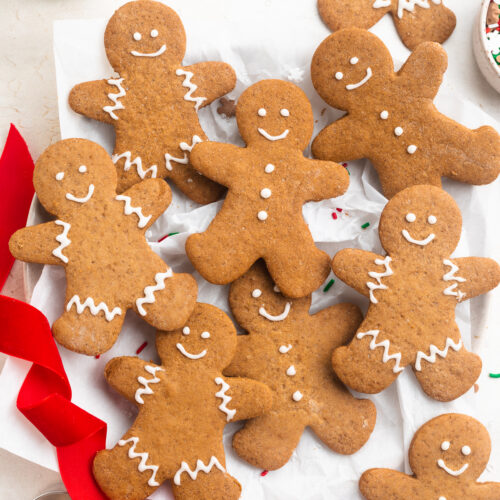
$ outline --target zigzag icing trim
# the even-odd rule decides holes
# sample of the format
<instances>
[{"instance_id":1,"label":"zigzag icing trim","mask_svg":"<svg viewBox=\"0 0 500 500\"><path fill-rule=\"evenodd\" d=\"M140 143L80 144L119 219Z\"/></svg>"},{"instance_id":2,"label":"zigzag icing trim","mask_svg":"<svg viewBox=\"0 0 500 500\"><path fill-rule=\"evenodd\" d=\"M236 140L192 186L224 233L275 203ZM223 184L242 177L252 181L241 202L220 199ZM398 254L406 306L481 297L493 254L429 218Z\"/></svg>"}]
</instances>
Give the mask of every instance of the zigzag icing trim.
<instances>
[{"instance_id":1,"label":"zigzag icing trim","mask_svg":"<svg viewBox=\"0 0 500 500\"><path fill-rule=\"evenodd\" d=\"M224 473L226 472L225 468L223 467L215 456L212 456L208 465L205 465L202 460L198 459L197 462L196 468L193 472L187 463L183 461L181 464L181 466L174 476L174 482L177 486L181 485L181 476L183 472L187 472L192 480L196 480L199 472L201 471L208 474L214 466Z\"/></svg>"},{"instance_id":2,"label":"zigzag icing trim","mask_svg":"<svg viewBox=\"0 0 500 500\"><path fill-rule=\"evenodd\" d=\"M140 404L144 404L144 399L143 401L142 395L150 395L155 392L150 388L149 384L155 384L160 383L161 379L155 375L157 371L165 371L163 368L151 365L147 365L144 369L154 377L151 379L147 379L141 376L138 377L137 381L145 387L136 390L135 397L136 402Z\"/></svg>"},{"instance_id":3,"label":"zigzag icing trim","mask_svg":"<svg viewBox=\"0 0 500 500\"><path fill-rule=\"evenodd\" d=\"M166 272L162 273L156 273L155 278L156 285L147 286L144 290L144 297L136 300L136 305L139 313L143 316L147 314L145 308L144 310L143 304L151 304L155 302L154 293L161 290L165 289L165 279L172 277L174 272L169 268Z\"/></svg>"},{"instance_id":4,"label":"zigzag icing trim","mask_svg":"<svg viewBox=\"0 0 500 500\"><path fill-rule=\"evenodd\" d=\"M68 223L60 220L56 220L55 224L63 227L63 232L55 237L56 241L61 244L55 249L52 252L53 255L58 258L62 261L67 264L69 261L68 257L61 252L70 245L71 241L68 237L68 233L72 226Z\"/></svg>"},{"instance_id":5,"label":"zigzag icing trim","mask_svg":"<svg viewBox=\"0 0 500 500\"><path fill-rule=\"evenodd\" d=\"M147 465L147 461L149 458L149 454L146 452L140 453L136 453L135 449L137 444L139 441L139 437L132 437L126 440L121 440L118 442L119 446L124 446L132 441L133 445L129 449L128 453L128 457L131 459L140 458L141 460L138 466L138 469L141 473L151 469L152 474L148 482L148 486L155 487L161 485L155 480L159 467L160 466L152 465Z\"/></svg>"},{"instance_id":6,"label":"zigzag icing trim","mask_svg":"<svg viewBox=\"0 0 500 500\"><path fill-rule=\"evenodd\" d=\"M166 169L172 172L173 168L171 164L172 161L177 163L186 165L189 161L189 158L187 152L191 153L192 150L196 144L203 142L203 140L198 136L194 134L191 145L185 142L181 142L179 146L182 151L184 151L184 156L181 158L175 157L167 153L165 155Z\"/></svg>"},{"instance_id":7,"label":"zigzag icing trim","mask_svg":"<svg viewBox=\"0 0 500 500\"><path fill-rule=\"evenodd\" d=\"M132 207L131 202L131 197L124 195L117 195L115 199L119 201L125 201L124 210L125 215L129 215L134 214L139 218L138 227L143 229L148 223L151 219L152 216L150 214L147 218L143 215L141 207Z\"/></svg>"},{"instance_id":8,"label":"zigzag icing trim","mask_svg":"<svg viewBox=\"0 0 500 500\"><path fill-rule=\"evenodd\" d=\"M221 377L214 378L217 385L221 385L221 389L215 394L216 398L221 398L222 402L219 406L220 410L227 415L227 422L231 421L236 413L236 409L228 409L227 404L233 399L225 393L230 389L230 385L225 382Z\"/></svg>"},{"instance_id":9,"label":"zigzag icing trim","mask_svg":"<svg viewBox=\"0 0 500 500\"><path fill-rule=\"evenodd\" d=\"M371 330L367 332L360 332L356 335L359 340L367 336L373 337L371 341L369 346L370 350L374 350L377 348L381 347L384 349L383 358L383 363L386 363L393 359L396 361L393 368L393 373L399 373L405 369L400 366L401 358L401 353L389 354L390 348L390 341L387 339L379 343L376 343L376 340L379 334L379 330Z\"/></svg>"},{"instance_id":10,"label":"zigzag icing trim","mask_svg":"<svg viewBox=\"0 0 500 500\"><path fill-rule=\"evenodd\" d=\"M120 159L125 158L124 172L128 171L134 164L138 174L141 179L144 179L149 172L151 172L151 178L157 178L157 165L153 165L144 171L142 164L142 159L138 156L131 162L131 151L126 152L121 154L120 155L116 154L112 156L112 160L115 165Z\"/></svg>"},{"instance_id":11,"label":"zigzag icing trim","mask_svg":"<svg viewBox=\"0 0 500 500\"><path fill-rule=\"evenodd\" d=\"M195 110L198 111L200 106L207 99L204 97L192 97L192 95L198 88L191 80L193 76L194 76L192 72L187 71L180 69L176 69L176 76L184 76L185 78L182 84L183 87L188 88L188 92L185 94L184 98L186 101L190 101L195 103Z\"/></svg>"},{"instance_id":12,"label":"zigzag icing trim","mask_svg":"<svg viewBox=\"0 0 500 500\"><path fill-rule=\"evenodd\" d=\"M398 10L397 14L399 19L403 19L404 11L414 12L415 6L416 5L423 8L428 9L430 8L429 0L398 0ZM373 8L383 8L391 6L393 0L375 0L373 4ZM432 0L433 3L437 5L441 4L441 0Z\"/></svg>"},{"instance_id":13,"label":"zigzag icing trim","mask_svg":"<svg viewBox=\"0 0 500 500\"><path fill-rule=\"evenodd\" d=\"M467 282L465 278L459 276L455 276L455 274L460 268L451 261L447 259L442 260L445 265L451 268L443 277L443 281L454 281L458 282L451 285L444 290L444 295L455 296L459 303L467 294L457 289L459 283Z\"/></svg>"},{"instance_id":14,"label":"zigzag icing trim","mask_svg":"<svg viewBox=\"0 0 500 500\"><path fill-rule=\"evenodd\" d=\"M417 371L421 371L421 360L424 359L430 363L435 363L437 358L435 357L438 355L443 358L446 358L450 347L456 352L458 352L463 347L462 340L460 340L456 343L451 339L447 337L445 347L443 350L439 350L435 345L431 344L429 350L430 354L428 355L422 352L423 351L418 351L415 364L415 368Z\"/></svg>"},{"instance_id":15,"label":"zigzag icing trim","mask_svg":"<svg viewBox=\"0 0 500 500\"><path fill-rule=\"evenodd\" d=\"M121 315L122 311L120 307L115 307L111 312L108 306L103 302L101 302L96 306L93 298L89 297L82 303L80 298L78 295L74 295L67 304L66 309L69 312L74 304L78 314L82 314L86 308L90 309L91 314L95 316L100 312L104 312L107 322L112 321L116 315Z\"/></svg>"},{"instance_id":16,"label":"zigzag icing trim","mask_svg":"<svg viewBox=\"0 0 500 500\"><path fill-rule=\"evenodd\" d=\"M391 257L387 256L386 255L385 259L375 259L375 264L379 266L385 266L385 272L379 273L371 270L368 274L370 277L376 279L378 283L368 282L366 284L370 291L370 301L375 304L379 303L374 294L374 291L379 289L384 290L388 288L387 286L382 283L382 278L387 277L393 275L393 272L390 266L390 262L392 261Z\"/></svg>"},{"instance_id":17,"label":"zigzag icing trim","mask_svg":"<svg viewBox=\"0 0 500 500\"><path fill-rule=\"evenodd\" d=\"M104 106L102 109L110 115L112 119L117 120L119 119L117 115L113 112L117 110L125 109L123 104L118 100L126 95L126 91L122 86L123 78L118 79L108 79L107 83L116 87L120 91L117 93L109 93L108 98L115 104L107 106Z\"/></svg>"}]
</instances>

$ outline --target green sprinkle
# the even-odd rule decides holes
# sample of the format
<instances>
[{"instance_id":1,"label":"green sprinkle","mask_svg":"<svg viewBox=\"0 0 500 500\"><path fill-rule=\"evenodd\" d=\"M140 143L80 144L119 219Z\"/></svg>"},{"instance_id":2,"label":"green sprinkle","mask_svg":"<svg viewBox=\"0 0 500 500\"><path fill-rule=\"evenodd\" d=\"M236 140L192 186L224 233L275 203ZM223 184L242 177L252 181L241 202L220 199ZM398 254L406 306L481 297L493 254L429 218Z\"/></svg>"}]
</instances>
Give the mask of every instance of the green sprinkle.
<instances>
[{"instance_id":1,"label":"green sprinkle","mask_svg":"<svg viewBox=\"0 0 500 500\"><path fill-rule=\"evenodd\" d=\"M174 233L169 233L168 235L169 237L175 235L179 234L179 232L172 232Z\"/></svg>"},{"instance_id":2,"label":"green sprinkle","mask_svg":"<svg viewBox=\"0 0 500 500\"><path fill-rule=\"evenodd\" d=\"M370 223L368 222L364 224L360 227L363 229L365 229L369 227L370 225Z\"/></svg>"},{"instance_id":3,"label":"green sprinkle","mask_svg":"<svg viewBox=\"0 0 500 500\"><path fill-rule=\"evenodd\" d=\"M500 373L496 374L495 373L491 373L490 372L489 377L495 379L500 379Z\"/></svg>"},{"instance_id":4,"label":"green sprinkle","mask_svg":"<svg viewBox=\"0 0 500 500\"><path fill-rule=\"evenodd\" d=\"M328 284L327 284L323 290L324 293L328 292L328 290L332 287L335 282L335 280L333 279L331 279Z\"/></svg>"}]
</instances>

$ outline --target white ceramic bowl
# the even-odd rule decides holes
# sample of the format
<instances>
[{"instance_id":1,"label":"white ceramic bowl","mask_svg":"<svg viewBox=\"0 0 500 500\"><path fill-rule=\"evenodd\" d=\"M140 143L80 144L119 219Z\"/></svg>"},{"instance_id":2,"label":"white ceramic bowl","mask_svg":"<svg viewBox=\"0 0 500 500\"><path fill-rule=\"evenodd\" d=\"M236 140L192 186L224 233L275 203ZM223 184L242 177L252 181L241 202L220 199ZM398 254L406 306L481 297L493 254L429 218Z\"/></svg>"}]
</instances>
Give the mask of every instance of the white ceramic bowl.
<instances>
[{"instance_id":1,"label":"white ceramic bowl","mask_svg":"<svg viewBox=\"0 0 500 500\"><path fill-rule=\"evenodd\" d=\"M485 78L495 90L500 93L500 66L496 64L491 52L488 48L488 42L486 38L486 29L485 31L487 13L490 0L482 0L482 4L473 32L473 49L479 67Z\"/></svg>"}]
</instances>

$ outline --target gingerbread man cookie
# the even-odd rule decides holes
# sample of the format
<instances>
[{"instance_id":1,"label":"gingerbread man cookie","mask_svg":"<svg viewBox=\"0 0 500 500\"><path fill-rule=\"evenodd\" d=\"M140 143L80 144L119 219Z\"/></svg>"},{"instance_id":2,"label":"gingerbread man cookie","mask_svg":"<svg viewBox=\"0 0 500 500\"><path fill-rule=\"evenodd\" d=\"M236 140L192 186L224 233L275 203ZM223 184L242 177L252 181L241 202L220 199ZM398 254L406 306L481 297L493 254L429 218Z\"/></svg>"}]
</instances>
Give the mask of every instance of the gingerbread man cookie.
<instances>
[{"instance_id":1,"label":"gingerbread man cookie","mask_svg":"<svg viewBox=\"0 0 500 500\"><path fill-rule=\"evenodd\" d=\"M313 132L313 116L311 106L304 92L292 83L276 80L265 80L251 86L241 96L237 104L236 117L240 132L248 147L242 148L233 145L207 142L195 146L191 158L194 167L209 178L228 187L228 193L221 210L204 233L190 236L187 241L186 251L196 269L209 281L216 284L228 284L244 274L257 259L264 258L271 275L283 293L290 297L307 296L320 286L329 274L328 255L316 247L308 227L302 216L303 203L339 196L347 190L349 178L345 169L334 163L307 159L303 155Z\"/></svg>"},{"instance_id":2,"label":"gingerbread man cookie","mask_svg":"<svg viewBox=\"0 0 500 500\"><path fill-rule=\"evenodd\" d=\"M386 197L390 198L406 187L421 184L441 185L441 176L472 184L485 184L494 181L500 172L500 136L493 128L484 126L476 130L470 130L438 112L433 103L447 65L447 54L440 45L430 42L422 44L411 54L406 63L398 73L394 73L392 60L389 51L375 35L360 29L349 29L334 33L321 44L314 55L311 68L313 84L323 99L330 105L348 112L346 116L326 127L313 141L313 153L316 158L340 161L369 158L377 171Z\"/></svg>"},{"instance_id":3,"label":"gingerbread man cookie","mask_svg":"<svg viewBox=\"0 0 500 500\"><path fill-rule=\"evenodd\" d=\"M273 390L274 396L273 406L269 414L251 420L234 436L233 445L239 455L254 466L270 470L279 468L286 464L295 449L306 426L310 426L322 441L334 451L343 454L352 454L362 447L370 436L375 424L376 410L372 401L355 399L333 373L331 365L331 356L333 349L350 341L363 316L356 306L344 303L329 307L313 315L309 313L311 296L300 299L288 299L282 296L271 280L263 262L259 261L242 277L232 284L229 296L230 307L237 320L250 334L238 337L237 353L231 364L224 372L229 375L249 377L265 383Z\"/></svg>"},{"instance_id":4,"label":"gingerbread man cookie","mask_svg":"<svg viewBox=\"0 0 500 500\"><path fill-rule=\"evenodd\" d=\"M99 452L94 461L94 475L103 492L112 500L141 500L152 494L159 485L168 480L173 482L174 497L178 500L234 500L239 498L241 489L239 483L226 472L222 438L224 426L229 422L246 419L264 414L272 406L272 392L262 383L242 378L227 378L220 373L230 362L235 352L237 340L236 330L227 315L215 307L207 304L197 304L185 327L174 332L158 332L157 347L162 362L160 366L132 357L115 358L108 363L105 374L109 384L139 408L139 413L133 425L113 449Z\"/></svg>"},{"instance_id":5,"label":"gingerbread man cookie","mask_svg":"<svg viewBox=\"0 0 500 500\"><path fill-rule=\"evenodd\" d=\"M108 23L105 34L105 49L110 64L119 75L110 79L83 83L74 87L69 97L69 103L73 110L88 117L113 125L116 132L116 143L113 158L118 174L118 191L122 192L145 178L158 177L171 179L187 196L200 203L208 203L217 200L223 193L222 187L197 174L191 166L189 156L194 145L207 139L199 122L197 112L234 88L236 81L235 73L229 65L219 62L205 62L186 67L182 66L186 45L186 36L181 20L173 10L159 2L148 0L137 0L126 4L116 11Z\"/></svg>"},{"instance_id":6,"label":"gingerbread man cookie","mask_svg":"<svg viewBox=\"0 0 500 500\"><path fill-rule=\"evenodd\" d=\"M411 499L426 500L498 500L500 496L500 483L492 482L479 483L477 480L487 466L491 449L490 437L485 427L479 422L471 417L459 414L445 414L429 421L416 432L409 449L409 462L414 475L410 476L390 469L372 469L365 472L360 479L359 486L362 493L367 500L407 500Z\"/></svg>"},{"instance_id":7,"label":"gingerbread man cookie","mask_svg":"<svg viewBox=\"0 0 500 500\"><path fill-rule=\"evenodd\" d=\"M116 168L104 149L91 141L80 139L68 139L50 146L37 161L34 172L34 185L38 198L47 211L59 218L54 221L19 230L12 237L9 244L12 255L23 261L65 266L67 281L65 311L52 328L56 340L70 350L89 355L98 355L112 347L121 329L127 309L132 308L146 321L158 328L173 329L183 325L196 304L197 283L189 274L174 274L169 266L149 248L144 233L171 203L171 191L162 179L147 179L120 195L116 195Z\"/></svg>"},{"instance_id":8,"label":"gingerbread man cookie","mask_svg":"<svg viewBox=\"0 0 500 500\"><path fill-rule=\"evenodd\" d=\"M410 50L414 50L420 43L428 41L442 43L447 40L454 30L456 25L456 18L454 13L444 5L443 0L318 0L318 8L322 18L329 28L335 31L352 27L367 29L374 25L387 13L392 14L396 28L403 42Z\"/></svg>"},{"instance_id":9,"label":"gingerbread man cookie","mask_svg":"<svg viewBox=\"0 0 500 500\"><path fill-rule=\"evenodd\" d=\"M371 300L366 317L349 346L336 349L333 356L333 367L340 379L354 390L366 393L378 393L391 384L407 365L411 365L422 388L432 398L442 401L449 401L459 397L471 387L480 374L481 362L479 357L465 349L455 319L455 306L460 302L470 299L496 287L500 281L500 266L491 259L474 257L462 258L450 258L460 239L462 222L459 209L451 196L441 189L431 186L414 186L399 193L386 206L380 218L379 237L387 255L383 256L362 250L344 249L335 255L332 264L334 274Z\"/></svg>"}]
</instances>

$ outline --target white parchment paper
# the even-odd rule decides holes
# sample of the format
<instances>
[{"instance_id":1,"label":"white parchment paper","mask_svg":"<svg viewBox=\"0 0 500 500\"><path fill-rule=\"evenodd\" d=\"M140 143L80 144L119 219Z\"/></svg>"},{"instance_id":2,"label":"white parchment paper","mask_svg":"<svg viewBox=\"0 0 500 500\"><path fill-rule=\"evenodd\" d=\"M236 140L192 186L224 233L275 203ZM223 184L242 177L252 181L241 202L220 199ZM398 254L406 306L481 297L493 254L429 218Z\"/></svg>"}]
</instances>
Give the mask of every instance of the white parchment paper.
<instances>
[{"instance_id":1,"label":"white parchment paper","mask_svg":"<svg viewBox=\"0 0 500 500\"><path fill-rule=\"evenodd\" d=\"M225 433L228 471L243 484L243 500L320 500L360 498L357 483L362 472L371 467L388 467L411 472L407 463L407 449L415 430L432 417L448 412L461 412L476 417L486 425L493 439L493 451L489 466L481 480L500 479L500 397L500 382L488 377L488 373L499 369L500 335L490 326L498 322L499 311L486 296L457 305L457 318L465 345L483 357L483 373L478 381L479 391L472 390L457 401L445 404L436 402L425 396L410 371L405 371L391 387L379 395L370 396L377 406L377 424L369 442L355 455L346 457L333 453L307 429L289 463L281 469L262 477L260 471L240 460L231 449L230 440L239 424L227 425ZM248 86L262 79L273 77L292 81L302 87L312 102L316 121L315 134L342 114L327 106L314 91L309 74L309 65L314 50L329 33L318 17L314 0L290 0L285 3L256 0L253 15L242 18L236 7L222 12L204 10L200 3L172 0L168 2L181 15L188 34L188 48L184 64L210 60L220 60L230 63L237 71L238 83L231 96L235 98ZM340 248L355 247L380 252L378 218L387 200L380 193L377 177L368 161L349 162L351 183L348 193L340 198L305 205L304 214L318 246L333 256ZM103 48L104 20L55 22L54 45L62 138L83 137L99 142L111 152L114 138L112 128L77 115L67 105L68 92L76 83L112 76ZM108 446L113 446L132 422L136 413L135 407L108 388L103 375L104 366L112 357L134 354L145 340L148 346L139 354L142 359L158 361L154 346L155 330L129 311L120 338L113 348L99 359L79 355L59 347L73 390L73 401L108 423ZM199 301L215 304L227 312L227 287L210 285L195 272L184 253L184 244L188 235L205 229L220 207L220 202L202 207L188 200L174 188L174 202L152 228L148 237L153 249L178 272L193 272L199 283ZM55 450L15 408L17 394L30 364L17 360L9 359L0 377L0 446L40 465L57 470ZM464 225L456 256L500 256L497 215L500 211L499 181L484 187L472 187L445 180L444 188L453 195L462 210ZM46 265L32 296L32 304L42 310L51 323L62 313L66 276L61 268ZM484 124L499 126L481 110L468 102L442 92L435 101L442 112L473 129ZM199 113L209 139L241 144L235 121L217 115L215 104ZM365 310L369 302L337 279L334 285L326 294L321 289L313 294L313 312L343 300L355 302ZM152 495L156 499L173 499L168 484ZM158 243L159 238L173 232L180 233ZM368 221L369 229L361 228Z\"/></svg>"}]
</instances>

